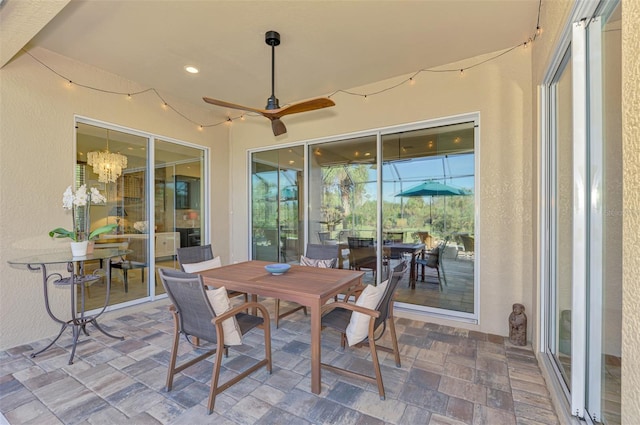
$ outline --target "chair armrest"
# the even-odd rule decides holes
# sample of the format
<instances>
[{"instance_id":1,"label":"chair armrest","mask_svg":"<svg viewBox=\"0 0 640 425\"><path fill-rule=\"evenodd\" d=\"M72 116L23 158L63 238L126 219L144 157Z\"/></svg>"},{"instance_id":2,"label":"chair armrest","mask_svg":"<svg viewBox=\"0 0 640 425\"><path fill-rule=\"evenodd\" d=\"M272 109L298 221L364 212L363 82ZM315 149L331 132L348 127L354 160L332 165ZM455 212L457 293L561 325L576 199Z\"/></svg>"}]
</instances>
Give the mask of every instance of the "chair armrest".
<instances>
[{"instance_id":1,"label":"chair armrest","mask_svg":"<svg viewBox=\"0 0 640 425\"><path fill-rule=\"evenodd\" d=\"M268 311L261 303L257 302L246 302L248 303L243 303L227 311L223 314L219 315L212 319L212 323L215 325L220 322L220 323L225 320L241 312L245 311L250 308L257 308L262 314L264 320L268 322L270 319Z\"/></svg>"},{"instance_id":2,"label":"chair armrest","mask_svg":"<svg viewBox=\"0 0 640 425\"><path fill-rule=\"evenodd\" d=\"M335 302L322 306L321 313L323 314L332 310L336 308L341 308L346 310L350 310L353 312L357 312L365 314L370 316L373 318L377 318L381 315L379 311L356 305L357 304L342 302Z\"/></svg>"},{"instance_id":3,"label":"chair armrest","mask_svg":"<svg viewBox=\"0 0 640 425\"><path fill-rule=\"evenodd\" d=\"M348 300L351 296L355 296L356 301L364 289L365 285L361 283L359 284L348 289L346 293L344 295L344 300Z\"/></svg>"}]
</instances>

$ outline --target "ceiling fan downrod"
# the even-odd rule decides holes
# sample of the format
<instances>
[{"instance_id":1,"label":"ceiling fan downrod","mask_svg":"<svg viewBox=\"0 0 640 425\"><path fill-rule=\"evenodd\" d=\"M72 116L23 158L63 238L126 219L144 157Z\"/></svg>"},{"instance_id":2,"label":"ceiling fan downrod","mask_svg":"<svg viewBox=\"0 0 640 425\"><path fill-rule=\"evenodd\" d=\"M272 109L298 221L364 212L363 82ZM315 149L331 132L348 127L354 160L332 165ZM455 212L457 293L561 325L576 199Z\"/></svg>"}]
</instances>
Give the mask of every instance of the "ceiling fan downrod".
<instances>
[{"instance_id":1,"label":"ceiling fan downrod","mask_svg":"<svg viewBox=\"0 0 640 425\"><path fill-rule=\"evenodd\" d=\"M275 96L275 46L278 46L280 43L280 34L276 31L267 31L265 35L265 40L266 44L271 46L272 50L271 84L272 90L271 96L268 98L266 107L264 108L267 110L280 109L279 100Z\"/></svg>"}]
</instances>

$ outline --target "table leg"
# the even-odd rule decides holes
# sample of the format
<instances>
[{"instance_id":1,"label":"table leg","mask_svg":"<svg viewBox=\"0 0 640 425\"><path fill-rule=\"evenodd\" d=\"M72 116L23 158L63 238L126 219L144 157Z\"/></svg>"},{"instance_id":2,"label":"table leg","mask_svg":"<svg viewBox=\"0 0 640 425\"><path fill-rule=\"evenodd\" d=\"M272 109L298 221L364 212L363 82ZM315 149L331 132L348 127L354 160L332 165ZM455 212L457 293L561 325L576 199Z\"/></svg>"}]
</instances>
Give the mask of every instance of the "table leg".
<instances>
[{"instance_id":1,"label":"table leg","mask_svg":"<svg viewBox=\"0 0 640 425\"><path fill-rule=\"evenodd\" d=\"M319 303L309 306L311 319L311 392L318 395L321 391L321 304Z\"/></svg>"}]
</instances>

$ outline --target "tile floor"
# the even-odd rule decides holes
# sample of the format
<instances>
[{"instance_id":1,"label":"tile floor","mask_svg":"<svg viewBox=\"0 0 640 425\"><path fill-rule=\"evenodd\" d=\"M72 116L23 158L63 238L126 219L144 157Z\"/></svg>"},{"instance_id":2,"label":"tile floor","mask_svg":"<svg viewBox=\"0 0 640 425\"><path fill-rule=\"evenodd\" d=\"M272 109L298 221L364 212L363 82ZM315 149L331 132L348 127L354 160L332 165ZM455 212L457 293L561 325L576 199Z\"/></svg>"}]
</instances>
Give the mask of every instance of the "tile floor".
<instances>
[{"instance_id":1,"label":"tile floor","mask_svg":"<svg viewBox=\"0 0 640 425\"><path fill-rule=\"evenodd\" d=\"M392 355L381 352L383 375L387 398L381 402L374 386L324 371L321 395L310 393L308 318L301 313L286 317L278 330L272 325L273 373L269 376L263 368L218 396L214 413L207 417L205 407L211 370L211 363L187 369L176 378L173 391L165 392L164 385L173 325L164 300L118 317L113 313L101 322L108 331L127 336L124 341L114 340L90 329L91 337L81 336L74 365L68 365L70 331L47 351L33 359L28 355L31 351L48 343L46 339L0 352L0 411L10 424L203 424L488 424L557 424L558 420L535 357L530 347L514 347L502 337L396 317L403 366L396 369ZM337 334L326 330L323 334L323 362L334 361L357 368L369 368L368 350L364 348L340 351ZM261 352L262 331L254 330L245 336L245 345L231 350L222 374L230 374L248 356ZM192 348L188 346L180 355L189 356ZM266 299L271 312L274 304Z\"/></svg>"}]
</instances>

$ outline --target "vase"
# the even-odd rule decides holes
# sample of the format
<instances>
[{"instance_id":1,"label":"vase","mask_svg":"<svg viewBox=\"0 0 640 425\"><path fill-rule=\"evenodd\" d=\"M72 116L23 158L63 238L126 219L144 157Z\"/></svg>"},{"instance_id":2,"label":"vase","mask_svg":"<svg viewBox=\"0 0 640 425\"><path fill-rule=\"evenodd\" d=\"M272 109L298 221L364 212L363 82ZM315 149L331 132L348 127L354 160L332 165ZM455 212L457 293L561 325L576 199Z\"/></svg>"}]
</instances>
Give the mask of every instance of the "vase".
<instances>
[{"instance_id":1,"label":"vase","mask_svg":"<svg viewBox=\"0 0 640 425\"><path fill-rule=\"evenodd\" d=\"M92 254L94 250L95 241L91 240L92 241L88 241L87 249L86 253L88 254Z\"/></svg>"},{"instance_id":2,"label":"vase","mask_svg":"<svg viewBox=\"0 0 640 425\"><path fill-rule=\"evenodd\" d=\"M71 249L73 257L87 256L88 241L82 241L80 242L71 242Z\"/></svg>"}]
</instances>

